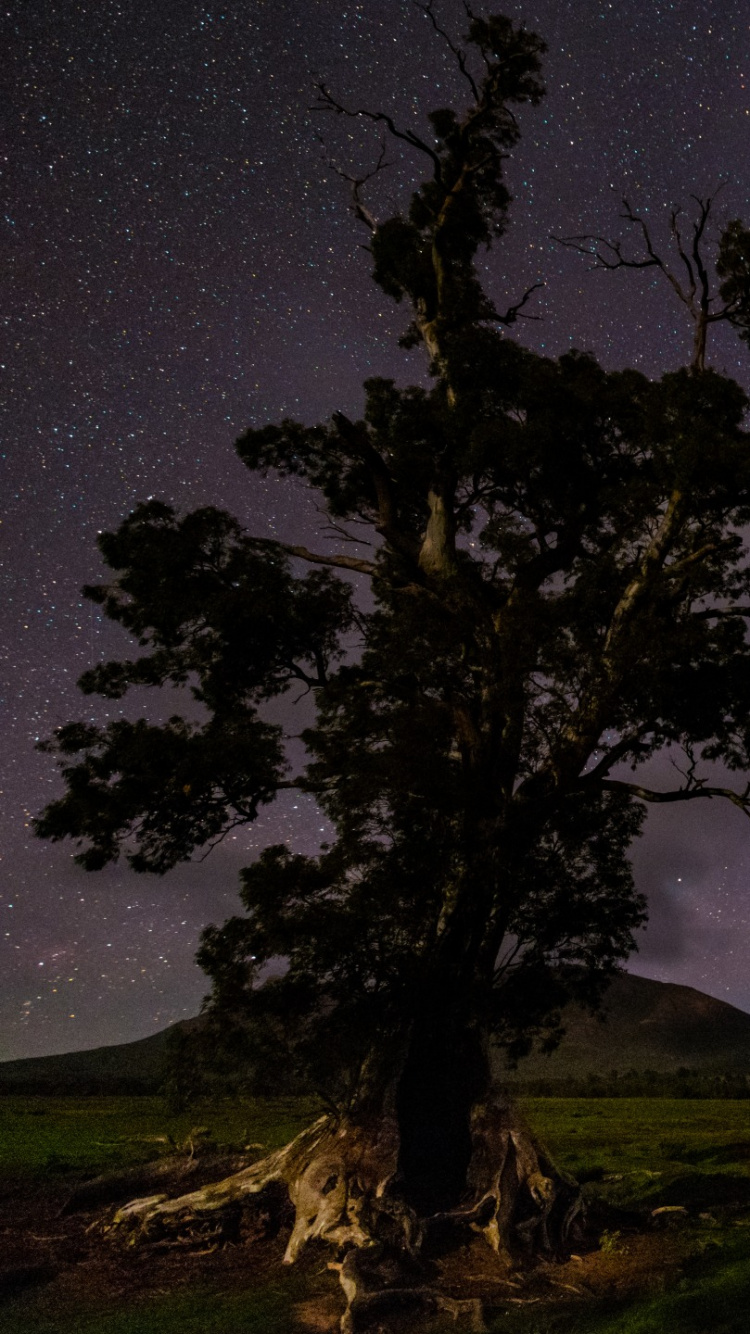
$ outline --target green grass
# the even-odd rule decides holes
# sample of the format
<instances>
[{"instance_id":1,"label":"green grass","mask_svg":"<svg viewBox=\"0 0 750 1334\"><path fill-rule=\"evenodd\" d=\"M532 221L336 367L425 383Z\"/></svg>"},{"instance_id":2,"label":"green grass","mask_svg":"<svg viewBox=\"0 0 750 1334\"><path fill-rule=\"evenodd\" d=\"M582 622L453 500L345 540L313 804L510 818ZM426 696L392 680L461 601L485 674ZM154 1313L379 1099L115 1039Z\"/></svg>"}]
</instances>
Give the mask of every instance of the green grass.
<instances>
[{"instance_id":1,"label":"green grass","mask_svg":"<svg viewBox=\"0 0 750 1334\"><path fill-rule=\"evenodd\" d=\"M653 1207L680 1203L700 1212L746 1201L750 1210L750 1104L747 1100L729 1101L648 1099L527 1099L523 1104L523 1110L559 1165L579 1179L592 1181L589 1191L600 1192L622 1207Z\"/></svg>"},{"instance_id":2,"label":"green grass","mask_svg":"<svg viewBox=\"0 0 750 1334\"><path fill-rule=\"evenodd\" d=\"M674 1291L630 1305L616 1315L601 1318L587 1326L579 1321L577 1328L583 1334L744 1334L748 1326L748 1301L750 1297L750 1237L744 1236L732 1246L727 1246L709 1261L697 1266L692 1275L681 1279Z\"/></svg>"},{"instance_id":3,"label":"green grass","mask_svg":"<svg viewBox=\"0 0 750 1334\"><path fill-rule=\"evenodd\" d=\"M194 1127L206 1127L219 1145L263 1144L270 1149L281 1146L320 1113L315 1100L286 1098L199 1105L177 1116L166 1111L163 1099L147 1097L86 1099L33 1097L4 1097L0 1099L0 1173L9 1169L36 1176L47 1171L75 1170L93 1174L148 1159L168 1150L170 1142L183 1143Z\"/></svg>"},{"instance_id":4,"label":"green grass","mask_svg":"<svg viewBox=\"0 0 750 1334\"><path fill-rule=\"evenodd\" d=\"M662 1293L620 1303L599 1303L540 1313L533 1307L501 1314L490 1325L493 1334L746 1334L750 1319L750 1106L746 1101L646 1099L526 1099L523 1105L526 1116L561 1166L587 1182L585 1193L602 1195L622 1207L648 1209L665 1204L682 1204L690 1211L693 1258L673 1287Z\"/></svg>"},{"instance_id":5,"label":"green grass","mask_svg":"<svg viewBox=\"0 0 750 1334\"><path fill-rule=\"evenodd\" d=\"M666 1181L701 1176L750 1177L750 1101L665 1099L538 1099L524 1100L525 1114L561 1166L575 1175L621 1176L624 1184L608 1182L608 1194L646 1202L663 1190ZM285 1098L202 1104L178 1115L168 1112L161 1098L131 1097L90 1098L0 1097L0 1172L14 1167L35 1174L51 1165L93 1171L142 1160L166 1149L160 1137L183 1143L194 1126L206 1126L219 1144L237 1145L258 1141L270 1149L283 1144L320 1112L314 1099Z\"/></svg>"}]
</instances>

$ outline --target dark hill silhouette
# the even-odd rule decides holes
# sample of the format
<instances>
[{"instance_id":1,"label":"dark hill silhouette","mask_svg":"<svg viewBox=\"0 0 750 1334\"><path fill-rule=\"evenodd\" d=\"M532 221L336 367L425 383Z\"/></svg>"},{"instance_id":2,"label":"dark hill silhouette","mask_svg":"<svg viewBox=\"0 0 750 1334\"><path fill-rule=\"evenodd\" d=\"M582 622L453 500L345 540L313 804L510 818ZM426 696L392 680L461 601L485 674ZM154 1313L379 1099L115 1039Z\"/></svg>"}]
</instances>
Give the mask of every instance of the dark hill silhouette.
<instances>
[{"instance_id":1,"label":"dark hill silhouette","mask_svg":"<svg viewBox=\"0 0 750 1334\"><path fill-rule=\"evenodd\" d=\"M13 1060L0 1063L0 1093L56 1094L61 1095L151 1094L158 1091L165 1077L169 1047L174 1035L180 1032L190 1033L201 1022L197 1018L175 1023L168 1028L143 1039L123 1044L63 1054Z\"/></svg>"},{"instance_id":2,"label":"dark hill silhouette","mask_svg":"<svg viewBox=\"0 0 750 1334\"><path fill-rule=\"evenodd\" d=\"M593 1016L572 1005L564 1014L566 1035L557 1051L548 1056L535 1053L521 1062L514 1078L522 1082L585 1080L597 1075L607 1080L614 1069L620 1073L653 1071L662 1076L674 1075L683 1068L705 1075L750 1076L750 1015L690 987L660 982L621 972L608 989L602 1017ZM96 1094L157 1092L165 1077L169 1045L176 1033L194 1030L200 1019L186 1020L141 1041L86 1051L0 1063L0 1093Z\"/></svg>"},{"instance_id":3,"label":"dark hill silhouette","mask_svg":"<svg viewBox=\"0 0 750 1334\"><path fill-rule=\"evenodd\" d=\"M597 1075L607 1078L611 1071L655 1072L666 1076L686 1068L702 1074L750 1075L750 1015L691 987L655 981L623 972L609 986L602 1013L594 1016L573 1005L567 1008L562 1019L567 1033L558 1049L550 1055L534 1053L519 1064L518 1079L579 1079Z\"/></svg>"}]
</instances>

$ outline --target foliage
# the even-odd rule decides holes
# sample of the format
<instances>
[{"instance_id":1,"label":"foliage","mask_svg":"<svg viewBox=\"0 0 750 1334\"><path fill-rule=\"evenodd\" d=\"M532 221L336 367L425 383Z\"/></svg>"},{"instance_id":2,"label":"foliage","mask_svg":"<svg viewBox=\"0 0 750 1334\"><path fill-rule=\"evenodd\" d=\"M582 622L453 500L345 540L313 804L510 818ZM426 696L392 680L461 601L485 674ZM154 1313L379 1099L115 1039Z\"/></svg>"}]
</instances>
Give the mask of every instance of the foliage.
<instances>
[{"instance_id":1,"label":"foliage","mask_svg":"<svg viewBox=\"0 0 750 1334\"><path fill-rule=\"evenodd\" d=\"M728 223L721 237L716 269L721 282L720 295L730 311L730 319L745 342L750 341L750 232L738 218Z\"/></svg>"},{"instance_id":2,"label":"foliage","mask_svg":"<svg viewBox=\"0 0 750 1334\"><path fill-rule=\"evenodd\" d=\"M616 1070L601 1074L577 1075L544 1077L539 1075L530 1078L521 1067L520 1076L511 1075L507 1082L514 1096L565 1098L680 1099L693 1100L697 1099L738 1101L750 1099L750 1085L745 1075L735 1070L720 1072L684 1069L678 1072L633 1069L620 1072Z\"/></svg>"},{"instance_id":3,"label":"foliage","mask_svg":"<svg viewBox=\"0 0 750 1334\"><path fill-rule=\"evenodd\" d=\"M741 772L750 766L749 654L745 631L750 583L743 527L750 522L750 462L743 390L699 361L653 382L633 370L607 373L591 355L571 351L555 360L530 353L508 336L531 292L503 314L484 296L474 264L477 251L502 237L509 203L503 162L520 137L514 108L541 99L541 40L503 18L472 18L463 48L441 31L428 4L424 11L447 42L471 98L467 112L437 109L423 138L379 111L346 106L321 86L320 112L379 123L430 169L403 212L378 224L353 181L353 211L370 229L375 282L412 309L405 341L423 346L433 379L405 389L386 379L368 380L363 418L311 426L289 421L245 433L237 447L250 472L287 475L313 490L326 515L354 542L330 553L247 537L232 517L206 508L182 519L160 502L142 506L100 545L114 580L86 591L146 652L86 673L81 689L119 700L131 686L189 686L203 720L67 725L48 747L59 754L68 790L37 821L41 836L79 840L81 864L93 870L125 851L135 869L161 872L246 820L287 785L314 793L336 830L336 842L314 858L271 847L242 876L243 915L206 931L199 958L214 984L214 1010L235 1043L258 1041L258 1032L279 1067L308 1071L335 1098L348 1100L392 1074L409 1042L418 1071L449 1050L447 1082L477 1092L467 1067L491 1031L518 1056L536 1034L553 1043L563 1002L572 994L594 1003L645 916L626 855L648 802L725 798L747 811L749 791L710 784L710 761ZM316 692L318 715L305 736L310 763L287 778L279 728L263 719L262 705L299 680ZM745 230L733 223L721 243L718 274L740 327L747 288ZM625 772L666 751L684 753L684 781L672 791L653 791ZM339 570L370 580L371 610L357 610ZM375 556L351 555L364 531L375 544ZM690 262L703 264L699 228Z\"/></svg>"}]
</instances>

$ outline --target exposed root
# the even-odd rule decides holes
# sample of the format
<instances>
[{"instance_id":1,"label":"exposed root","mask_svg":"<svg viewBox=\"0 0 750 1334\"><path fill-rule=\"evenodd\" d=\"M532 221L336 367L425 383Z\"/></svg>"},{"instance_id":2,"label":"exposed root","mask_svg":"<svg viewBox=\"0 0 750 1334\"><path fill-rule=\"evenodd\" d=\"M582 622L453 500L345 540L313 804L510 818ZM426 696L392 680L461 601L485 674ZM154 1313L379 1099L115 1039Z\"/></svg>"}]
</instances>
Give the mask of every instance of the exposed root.
<instances>
[{"instance_id":1,"label":"exposed root","mask_svg":"<svg viewBox=\"0 0 750 1334\"><path fill-rule=\"evenodd\" d=\"M283 1148L234 1174L190 1193L173 1198L160 1194L134 1200L117 1211L108 1228L108 1232L129 1233L133 1241L155 1241L170 1232L178 1232L235 1207L247 1197L261 1193L274 1183L281 1182L291 1186L310 1159L328 1130L330 1134L330 1117L319 1119Z\"/></svg>"},{"instance_id":2,"label":"exposed root","mask_svg":"<svg viewBox=\"0 0 750 1334\"><path fill-rule=\"evenodd\" d=\"M470 1330L483 1334L486 1330L481 1299L475 1298L461 1299L448 1296L432 1286L400 1284L394 1280L393 1263L390 1275L378 1248L374 1247L371 1252L350 1250L341 1263L333 1263L328 1267L337 1271L347 1304L340 1326L341 1334L359 1334L375 1320L395 1311L449 1313L455 1321L459 1316L468 1317Z\"/></svg>"},{"instance_id":3,"label":"exposed root","mask_svg":"<svg viewBox=\"0 0 750 1334\"><path fill-rule=\"evenodd\" d=\"M59 1217L132 1199L137 1195L139 1199L159 1194L165 1197L187 1191L191 1184L197 1188L212 1177L224 1177L248 1166L248 1154L212 1153L198 1158L172 1153L157 1161L113 1171L77 1184L61 1207Z\"/></svg>"},{"instance_id":4,"label":"exposed root","mask_svg":"<svg viewBox=\"0 0 750 1334\"><path fill-rule=\"evenodd\" d=\"M398 1136L394 1121L384 1116L372 1125L356 1125L330 1117L322 1117L279 1151L219 1182L173 1199L161 1194L133 1201L116 1212L108 1231L129 1234L131 1241L156 1241L166 1236L204 1228L213 1217L218 1230L250 1196L257 1196L279 1182L285 1185L295 1212L295 1221L283 1262L292 1264L305 1244L317 1238L338 1249L367 1246L378 1236L411 1251L419 1235L413 1213L388 1189L397 1168Z\"/></svg>"},{"instance_id":5,"label":"exposed root","mask_svg":"<svg viewBox=\"0 0 750 1334\"><path fill-rule=\"evenodd\" d=\"M460 1241L465 1245L478 1233L508 1270L519 1251L556 1257L564 1253L579 1216L580 1202L576 1184L557 1171L496 1089L473 1110L470 1127L472 1148L463 1198L457 1207L421 1217L409 1202L399 1165L399 1128L395 1113L383 1112L368 1120L323 1116L286 1146L221 1181L176 1198L160 1194L136 1200L117 1211L107 1230L114 1235L125 1234L130 1242L143 1241L172 1246L191 1245L214 1246L240 1237L240 1219L251 1198L264 1196L264 1208L283 1217L283 1199L290 1200L295 1217L283 1261L293 1263L306 1243L317 1240L333 1247L338 1257L334 1263L347 1303L341 1326L342 1334L356 1334L390 1310L424 1310L468 1317L472 1330L485 1329L480 1298L455 1296L456 1288L441 1291L434 1260Z\"/></svg>"},{"instance_id":6,"label":"exposed root","mask_svg":"<svg viewBox=\"0 0 750 1334\"><path fill-rule=\"evenodd\" d=\"M460 1208L434 1215L423 1223L428 1234L449 1225L464 1225L481 1234L494 1252L507 1255L520 1245L526 1251L534 1250L553 1255L564 1250L581 1214L582 1204L577 1183L560 1172L546 1157L527 1129L523 1126L507 1100L496 1092L494 1096L473 1109L471 1129L473 1150L467 1174L466 1201Z\"/></svg>"}]
</instances>

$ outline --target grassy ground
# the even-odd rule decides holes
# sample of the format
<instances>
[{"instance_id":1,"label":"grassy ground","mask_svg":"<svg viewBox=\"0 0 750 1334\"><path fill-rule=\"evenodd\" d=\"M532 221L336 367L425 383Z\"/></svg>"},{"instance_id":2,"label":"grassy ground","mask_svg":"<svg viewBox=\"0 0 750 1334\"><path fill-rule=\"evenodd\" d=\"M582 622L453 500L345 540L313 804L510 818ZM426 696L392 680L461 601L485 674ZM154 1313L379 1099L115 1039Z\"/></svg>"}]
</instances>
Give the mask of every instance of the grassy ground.
<instances>
[{"instance_id":1,"label":"grassy ground","mask_svg":"<svg viewBox=\"0 0 750 1334\"><path fill-rule=\"evenodd\" d=\"M524 1104L527 1116L560 1165L583 1181L588 1198L600 1196L624 1208L651 1209L678 1205L688 1209L687 1217L664 1215L665 1224L679 1227L686 1256L664 1291L622 1300L606 1298L588 1308L542 1312L532 1309L501 1313L489 1326L495 1334L745 1334L750 1320L750 1109L747 1102L651 1099L531 1099ZM613 1263L627 1269L633 1242L616 1231L602 1237L604 1249L610 1249Z\"/></svg>"},{"instance_id":2,"label":"grassy ground","mask_svg":"<svg viewBox=\"0 0 750 1334\"><path fill-rule=\"evenodd\" d=\"M0 1174L21 1171L35 1178L46 1172L78 1171L94 1174L149 1159L185 1142L193 1129L206 1127L219 1145L264 1144L269 1150L283 1145L320 1112L314 1100L286 1098L238 1103L200 1105L183 1114L169 1114L162 1099L145 1097L89 1099L25 1097L0 1097Z\"/></svg>"},{"instance_id":3,"label":"grassy ground","mask_svg":"<svg viewBox=\"0 0 750 1334\"><path fill-rule=\"evenodd\" d=\"M309 1334L295 1317L295 1309L307 1295L305 1276L284 1274L275 1279L249 1285L244 1292L224 1292L210 1284L192 1285L188 1291L166 1292L147 1301L122 1299L117 1303L79 1308L76 1312L54 1313L46 1309L43 1300L16 1299L3 1310L3 1334L236 1334Z\"/></svg>"},{"instance_id":4,"label":"grassy ground","mask_svg":"<svg viewBox=\"0 0 750 1334\"><path fill-rule=\"evenodd\" d=\"M21 1230L57 1245L59 1255L49 1281L5 1297L0 1312L2 1334L244 1334L301 1334L335 1328L341 1299L322 1255L310 1255L300 1269L280 1271L278 1244L235 1248L208 1255L101 1256L86 1236L86 1216L66 1232L54 1213L75 1179L146 1159L186 1140L195 1126L206 1126L220 1146L259 1142L271 1148L284 1142L315 1115L315 1105L287 1099L238 1105L203 1106L181 1116L168 1115L159 1099L52 1100L0 1098L0 1267L2 1271L3 1231L9 1239ZM561 1165L584 1181L586 1194L646 1212L666 1206L683 1206L688 1213L657 1215L665 1231L634 1233L611 1226L600 1238L600 1251L566 1266L560 1277L571 1281L559 1301L500 1306L487 1323L494 1334L746 1334L750 1301L750 1102L643 1099L534 1099L524 1105L529 1120ZM430 1325L432 1334L458 1334L456 1325ZM641 1293L627 1278L645 1275Z\"/></svg>"},{"instance_id":5,"label":"grassy ground","mask_svg":"<svg viewBox=\"0 0 750 1334\"><path fill-rule=\"evenodd\" d=\"M523 1104L530 1122L552 1152L557 1162L579 1180L590 1182L618 1204L633 1206L685 1205L694 1213L743 1202L750 1209L750 1105L749 1101L648 1099L532 1099Z\"/></svg>"}]
</instances>

